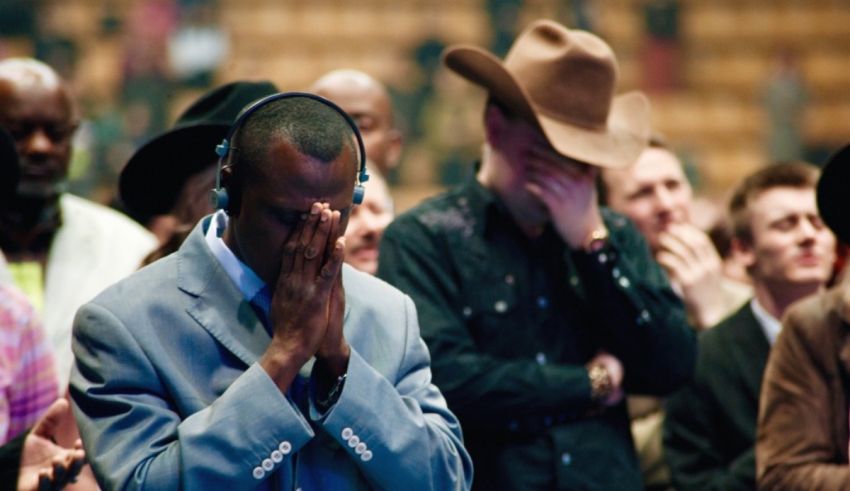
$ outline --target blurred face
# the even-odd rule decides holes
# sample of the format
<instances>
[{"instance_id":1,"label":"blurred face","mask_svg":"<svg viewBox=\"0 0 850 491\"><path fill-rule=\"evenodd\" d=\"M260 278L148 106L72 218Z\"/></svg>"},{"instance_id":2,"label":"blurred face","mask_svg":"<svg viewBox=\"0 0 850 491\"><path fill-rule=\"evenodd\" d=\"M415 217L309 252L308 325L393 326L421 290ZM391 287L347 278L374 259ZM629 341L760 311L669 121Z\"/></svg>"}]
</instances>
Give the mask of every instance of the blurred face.
<instances>
[{"instance_id":1,"label":"blurred face","mask_svg":"<svg viewBox=\"0 0 850 491\"><path fill-rule=\"evenodd\" d=\"M346 252L345 261L354 267L369 274L373 274L377 271L379 255L379 244L384 230L391 221L393 217L390 207L390 196L383 180L374 178L365 183L366 192L362 203L353 207L350 216L345 235L346 239Z\"/></svg>"},{"instance_id":2,"label":"blurred face","mask_svg":"<svg viewBox=\"0 0 850 491\"><path fill-rule=\"evenodd\" d=\"M830 276L835 256L835 238L818 216L814 189L806 188L776 187L757 195L748 205L752 235L752 245L742 245L742 257L754 280L776 287L810 285L820 285L826 282Z\"/></svg>"},{"instance_id":3,"label":"blurred face","mask_svg":"<svg viewBox=\"0 0 850 491\"><path fill-rule=\"evenodd\" d=\"M550 221L549 211L544 203L535 195L528 190L531 166L552 167L561 170L565 166L572 166L579 172L596 172L595 168L559 154L553 149L541 132L530 124L520 119L508 119L498 108L491 106L487 110L487 135L492 165L488 165L479 176L488 188L492 189L507 206L516 222L527 229L533 229Z\"/></svg>"},{"instance_id":4,"label":"blurred face","mask_svg":"<svg viewBox=\"0 0 850 491\"><path fill-rule=\"evenodd\" d=\"M386 90L373 79L362 76L333 76L322 81L316 88L316 93L333 101L352 117L361 133L368 158L384 176L392 168L397 165L400 152L401 139L398 130L394 127L390 100Z\"/></svg>"},{"instance_id":5,"label":"blurred face","mask_svg":"<svg viewBox=\"0 0 850 491\"><path fill-rule=\"evenodd\" d=\"M673 153L666 149L648 147L633 165L625 169L605 169L602 174L608 195L608 205L611 209L627 216L634 221L654 252L659 246L659 236L670 224L688 222L692 196L692 191L678 159Z\"/></svg>"},{"instance_id":6,"label":"blurred face","mask_svg":"<svg viewBox=\"0 0 850 491\"><path fill-rule=\"evenodd\" d=\"M241 204L238 214L231 217L224 239L228 246L244 262L268 285L274 286L280 270L280 264L285 243L303 215L308 213L314 202L327 202L333 210L339 210L342 214L340 225L344 228L351 208L356 169L355 156L347 145L336 159L327 163L301 153L284 137L278 136L269 145L268 156L264 163L246 174L241 195Z\"/></svg>"},{"instance_id":7,"label":"blurred face","mask_svg":"<svg viewBox=\"0 0 850 491\"><path fill-rule=\"evenodd\" d=\"M42 83L30 80L15 80L0 78L0 126L4 127L13 137L20 157L21 177L17 195L44 198L56 196L61 190L61 185L66 177L71 154L71 140L77 125L70 98L66 90L59 83Z\"/></svg>"}]
</instances>

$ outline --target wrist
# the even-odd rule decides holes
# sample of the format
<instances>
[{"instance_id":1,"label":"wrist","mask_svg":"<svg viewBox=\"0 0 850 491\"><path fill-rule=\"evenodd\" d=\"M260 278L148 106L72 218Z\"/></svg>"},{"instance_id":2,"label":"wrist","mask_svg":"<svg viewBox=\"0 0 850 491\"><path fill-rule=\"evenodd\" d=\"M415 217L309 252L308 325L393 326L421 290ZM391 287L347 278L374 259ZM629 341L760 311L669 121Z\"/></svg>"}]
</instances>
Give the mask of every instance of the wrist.
<instances>
[{"instance_id":1,"label":"wrist","mask_svg":"<svg viewBox=\"0 0 850 491\"><path fill-rule=\"evenodd\" d=\"M301 368L309 357L302 360L299 357L270 345L259 361L260 365L283 393L287 391Z\"/></svg>"},{"instance_id":2,"label":"wrist","mask_svg":"<svg viewBox=\"0 0 850 491\"><path fill-rule=\"evenodd\" d=\"M604 225L600 225L589 232L582 241L580 246L583 251L589 253L595 253L600 251L607 246L609 238L609 233L607 229Z\"/></svg>"},{"instance_id":3,"label":"wrist","mask_svg":"<svg viewBox=\"0 0 850 491\"><path fill-rule=\"evenodd\" d=\"M346 373L350 355L350 346L344 341L334 349L329 351L321 350L316 354L317 361L317 365L323 370L333 377L338 377Z\"/></svg>"},{"instance_id":4,"label":"wrist","mask_svg":"<svg viewBox=\"0 0 850 491\"><path fill-rule=\"evenodd\" d=\"M614 386L612 377L606 366L600 363L596 363L586 367L591 389L591 399L598 404L602 404L610 397L614 390Z\"/></svg>"}]
</instances>

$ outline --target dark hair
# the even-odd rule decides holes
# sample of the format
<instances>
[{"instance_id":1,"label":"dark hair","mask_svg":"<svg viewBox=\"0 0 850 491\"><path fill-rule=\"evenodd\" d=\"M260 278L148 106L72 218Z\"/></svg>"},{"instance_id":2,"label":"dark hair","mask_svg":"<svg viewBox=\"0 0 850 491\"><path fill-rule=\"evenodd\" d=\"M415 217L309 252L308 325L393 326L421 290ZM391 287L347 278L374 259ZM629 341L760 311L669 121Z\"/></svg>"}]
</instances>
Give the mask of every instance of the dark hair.
<instances>
[{"instance_id":1,"label":"dark hair","mask_svg":"<svg viewBox=\"0 0 850 491\"><path fill-rule=\"evenodd\" d=\"M769 165L745 178L735 189L729 202L729 218L733 237L747 244L752 244L752 230L750 224L749 204L758 196L765 191L779 187L804 188L815 188L821 171L816 166L803 162L779 162Z\"/></svg>"},{"instance_id":2,"label":"dark hair","mask_svg":"<svg viewBox=\"0 0 850 491\"><path fill-rule=\"evenodd\" d=\"M260 166L266 165L270 143L277 137L282 136L295 146L298 151L326 163L332 161L338 157L346 146L350 149L353 158L357 158L354 133L342 116L329 106L308 97L293 97L273 101L260 108L250 115L233 136L233 145L226 165L232 167L232 177L227 186L233 212L238 213L242 188L246 182Z\"/></svg>"}]
</instances>

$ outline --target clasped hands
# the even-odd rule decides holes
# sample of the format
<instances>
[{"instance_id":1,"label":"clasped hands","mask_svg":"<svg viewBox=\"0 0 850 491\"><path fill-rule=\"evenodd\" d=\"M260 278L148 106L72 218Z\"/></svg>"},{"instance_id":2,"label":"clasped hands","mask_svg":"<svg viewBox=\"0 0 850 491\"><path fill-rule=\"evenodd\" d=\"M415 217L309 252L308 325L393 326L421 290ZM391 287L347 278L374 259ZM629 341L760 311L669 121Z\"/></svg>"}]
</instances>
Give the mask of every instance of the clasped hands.
<instances>
[{"instance_id":1,"label":"clasped hands","mask_svg":"<svg viewBox=\"0 0 850 491\"><path fill-rule=\"evenodd\" d=\"M329 204L315 202L307 214L300 219L283 247L280 269L271 301L270 321L273 331L272 341L259 362L282 391L286 391L302 366L312 357L316 357L315 369L321 386L330 386L337 377L345 373L351 351L343 335L343 321L345 302L341 271L345 250L340 211L330 209Z\"/></svg>"}]
</instances>

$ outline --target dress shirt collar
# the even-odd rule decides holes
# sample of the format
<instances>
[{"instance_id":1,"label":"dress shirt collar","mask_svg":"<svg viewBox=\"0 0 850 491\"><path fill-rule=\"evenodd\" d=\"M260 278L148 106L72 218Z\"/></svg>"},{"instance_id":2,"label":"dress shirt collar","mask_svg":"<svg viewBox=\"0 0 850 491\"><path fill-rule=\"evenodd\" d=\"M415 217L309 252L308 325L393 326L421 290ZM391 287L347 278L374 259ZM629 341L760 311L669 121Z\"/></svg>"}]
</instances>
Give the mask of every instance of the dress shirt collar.
<instances>
[{"instance_id":1,"label":"dress shirt collar","mask_svg":"<svg viewBox=\"0 0 850 491\"><path fill-rule=\"evenodd\" d=\"M781 330L781 322L766 311L756 298L753 298L750 304L753 313L760 325L770 345L773 346Z\"/></svg>"},{"instance_id":2,"label":"dress shirt collar","mask_svg":"<svg viewBox=\"0 0 850 491\"><path fill-rule=\"evenodd\" d=\"M245 299L252 303L261 292L267 292L266 285L249 266L237 258L224 242L221 237L228 224L228 217L224 211L219 210L212 217L205 235L205 239L212 253L222 266L226 273L237 286L242 293ZM268 306L267 301L263 308L267 312Z\"/></svg>"}]
</instances>

